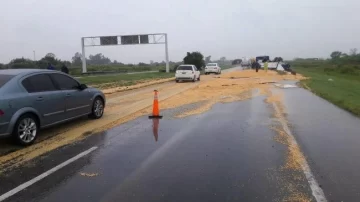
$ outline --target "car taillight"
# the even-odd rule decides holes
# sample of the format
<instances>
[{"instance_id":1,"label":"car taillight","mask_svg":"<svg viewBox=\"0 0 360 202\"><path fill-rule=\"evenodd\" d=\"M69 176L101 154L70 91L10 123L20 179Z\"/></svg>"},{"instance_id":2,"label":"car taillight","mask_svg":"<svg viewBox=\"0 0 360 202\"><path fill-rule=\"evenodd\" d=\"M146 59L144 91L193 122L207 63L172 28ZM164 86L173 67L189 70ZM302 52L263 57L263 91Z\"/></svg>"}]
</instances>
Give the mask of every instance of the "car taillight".
<instances>
[{"instance_id":1,"label":"car taillight","mask_svg":"<svg viewBox=\"0 0 360 202\"><path fill-rule=\"evenodd\" d=\"M4 115L4 113L0 108L0 116Z\"/></svg>"}]
</instances>

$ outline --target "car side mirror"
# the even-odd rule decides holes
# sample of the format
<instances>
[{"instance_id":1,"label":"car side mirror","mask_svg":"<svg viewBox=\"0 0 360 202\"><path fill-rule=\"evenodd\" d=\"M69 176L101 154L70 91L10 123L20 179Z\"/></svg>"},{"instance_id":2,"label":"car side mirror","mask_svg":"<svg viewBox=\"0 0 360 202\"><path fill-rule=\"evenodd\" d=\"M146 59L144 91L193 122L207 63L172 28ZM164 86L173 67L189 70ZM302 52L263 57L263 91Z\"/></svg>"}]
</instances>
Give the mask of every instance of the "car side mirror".
<instances>
[{"instance_id":1,"label":"car side mirror","mask_svg":"<svg viewBox=\"0 0 360 202\"><path fill-rule=\"evenodd\" d=\"M86 84L80 84L79 87L80 90L84 90L84 89L88 88Z\"/></svg>"}]
</instances>

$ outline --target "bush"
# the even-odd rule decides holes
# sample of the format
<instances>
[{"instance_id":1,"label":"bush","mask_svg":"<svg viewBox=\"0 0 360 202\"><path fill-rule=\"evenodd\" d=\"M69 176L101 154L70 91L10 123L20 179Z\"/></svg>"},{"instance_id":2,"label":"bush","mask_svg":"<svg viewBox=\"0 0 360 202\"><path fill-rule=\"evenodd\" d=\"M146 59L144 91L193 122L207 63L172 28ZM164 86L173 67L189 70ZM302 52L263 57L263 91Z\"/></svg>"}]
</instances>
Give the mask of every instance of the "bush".
<instances>
[{"instance_id":1,"label":"bush","mask_svg":"<svg viewBox=\"0 0 360 202\"><path fill-rule=\"evenodd\" d=\"M191 52L193 53L187 52L187 55L184 57L183 62L185 64L191 64L196 66L198 68L196 69L202 70L202 66L203 68L205 65L205 61L202 59L204 58L202 54L199 52Z\"/></svg>"},{"instance_id":2,"label":"bush","mask_svg":"<svg viewBox=\"0 0 360 202\"><path fill-rule=\"evenodd\" d=\"M11 64L11 66L10 67L14 69L30 69L37 68L37 67L34 63L30 62L22 62L20 63L15 63Z\"/></svg>"},{"instance_id":3,"label":"bush","mask_svg":"<svg viewBox=\"0 0 360 202\"><path fill-rule=\"evenodd\" d=\"M335 68L331 67L325 67L324 70L324 72L331 72L335 71Z\"/></svg>"},{"instance_id":4,"label":"bush","mask_svg":"<svg viewBox=\"0 0 360 202\"><path fill-rule=\"evenodd\" d=\"M344 67L342 68L338 71L342 74L356 74L357 75L359 73L355 68L351 67Z\"/></svg>"}]
</instances>

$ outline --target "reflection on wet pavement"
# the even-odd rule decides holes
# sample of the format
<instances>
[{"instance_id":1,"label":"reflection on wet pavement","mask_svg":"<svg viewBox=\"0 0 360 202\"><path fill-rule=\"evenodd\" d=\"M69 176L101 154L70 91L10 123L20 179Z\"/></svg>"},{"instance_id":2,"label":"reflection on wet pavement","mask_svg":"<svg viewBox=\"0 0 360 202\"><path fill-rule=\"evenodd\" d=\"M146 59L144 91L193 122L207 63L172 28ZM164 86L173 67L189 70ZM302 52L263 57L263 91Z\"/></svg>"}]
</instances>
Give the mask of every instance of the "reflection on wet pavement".
<instances>
[{"instance_id":1,"label":"reflection on wet pavement","mask_svg":"<svg viewBox=\"0 0 360 202\"><path fill-rule=\"evenodd\" d=\"M153 133L156 143L158 140L158 131L160 120L161 119L154 118L156 119L152 119L153 125Z\"/></svg>"},{"instance_id":2,"label":"reflection on wet pavement","mask_svg":"<svg viewBox=\"0 0 360 202\"><path fill-rule=\"evenodd\" d=\"M360 188L360 161L358 161L360 152L360 126L360 119L304 89L303 88L285 90L284 103L287 110L287 116L295 136L301 147L314 173L316 178L323 188L326 196L329 201L359 201L360 197L359 186Z\"/></svg>"},{"instance_id":3,"label":"reflection on wet pavement","mask_svg":"<svg viewBox=\"0 0 360 202\"><path fill-rule=\"evenodd\" d=\"M161 84L125 92L116 93L109 96L107 100L108 105L105 109L105 113L103 118L95 120L76 120L66 124L60 125L49 130L42 130L38 140L35 144L29 147L23 148L14 145L8 141L0 141L0 173L10 170L34 158L44 155L48 152L67 145L74 143L83 139L89 135L103 131L146 114L149 113L145 110L151 106L153 98L151 95L152 90L156 87L161 93L159 101L162 101L175 95L181 94L183 92L196 87L201 84L197 82L195 83L190 82L188 83L177 84L171 83ZM202 78L202 83L211 82L211 77L206 77ZM234 69L224 70L229 72L238 70L238 68L232 68ZM185 103L177 103L177 106L184 104Z\"/></svg>"},{"instance_id":4,"label":"reflection on wet pavement","mask_svg":"<svg viewBox=\"0 0 360 202\"><path fill-rule=\"evenodd\" d=\"M271 105L264 103L263 89L244 92L239 96L253 99L227 104L218 104L201 101L163 111L164 119L158 120L149 120L147 116L141 117L99 134L88 136L85 140L67 145L31 161L24 166L7 172L1 178L0 194L11 189L19 184L27 181L73 156L95 145L99 147L97 151L41 181L18 194L9 201L224 201L309 201L314 200L303 172L294 164L288 164L291 151L287 148L283 133L270 129L277 126L277 117L273 112ZM360 154L359 141L359 119L303 89L294 87L286 88L287 85L294 85L294 81L283 81L275 91L282 91L285 102L284 109L288 124L301 148L327 198L334 201L356 201L360 196L358 190L360 179L359 171L360 165L356 160ZM204 106L210 110L205 113L191 116L196 109ZM220 100L227 100L229 95L220 95ZM278 101L278 97L274 96L267 100ZM12 150L0 148L0 152L9 152ZM174 119L184 114L186 118Z\"/></svg>"},{"instance_id":5,"label":"reflection on wet pavement","mask_svg":"<svg viewBox=\"0 0 360 202\"><path fill-rule=\"evenodd\" d=\"M217 104L208 112L182 119L174 119L165 117L157 123L147 117L142 117L107 131L102 140L96 139L97 135L90 136L87 140L72 146L81 148L91 143L95 143L101 147L94 153L91 164L83 165L82 169L77 169L78 164L71 165L65 170L60 170L55 176L50 176L17 196L13 201L21 201L28 198L34 201L94 201L280 201L288 197L288 189L283 186L294 176L303 180L301 173L280 170L284 162L286 147L273 141L276 132L269 129L268 120L271 115L271 111L268 105L264 103L264 96L246 101L227 104ZM301 184L299 193L311 195L309 188ZM55 159L63 154L61 150L50 154L47 158ZM97 173L92 177L85 177L78 173ZM68 153L73 149L67 148ZM32 172L31 168L25 172ZM158 123L158 132L155 129Z\"/></svg>"}]
</instances>

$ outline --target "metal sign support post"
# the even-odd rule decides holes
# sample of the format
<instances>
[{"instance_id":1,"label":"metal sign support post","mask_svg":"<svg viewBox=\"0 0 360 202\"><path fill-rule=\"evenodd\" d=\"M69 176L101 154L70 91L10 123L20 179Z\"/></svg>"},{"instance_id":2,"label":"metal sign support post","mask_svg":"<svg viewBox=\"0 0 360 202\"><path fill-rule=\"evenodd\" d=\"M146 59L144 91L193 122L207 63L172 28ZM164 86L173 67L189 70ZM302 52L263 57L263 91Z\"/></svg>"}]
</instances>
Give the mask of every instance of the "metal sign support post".
<instances>
[{"instance_id":1,"label":"metal sign support post","mask_svg":"<svg viewBox=\"0 0 360 202\"><path fill-rule=\"evenodd\" d=\"M85 48L84 41L84 37L81 38L82 52L82 73L86 73L87 71L86 63Z\"/></svg>"},{"instance_id":2,"label":"metal sign support post","mask_svg":"<svg viewBox=\"0 0 360 202\"><path fill-rule=\"evenodd\" d=\"M168 38L166 33L155 33L151 34L145 34L127 35L99 36L83 37L81 38L82 56L82 73L86 73L87 72L86 61L85 51L85 47L94 46L102 46L125 45L135 45L158 44L164 44L165 46L165 56L166 68L166 72L170 72L169 62L168 45Z\"/></svg>"},{"instance_id":3,"label":"metal sign support post","mask_svg":"<svg viewBox=\"0 0 360 202\"><path fill-rule=\"evenodd\" d=\"M169 68L169 64L168 49L168 41L167 34L165 34L165 52L166 66L166 72L168 73L170 72Z\"/></svg>"}]
</instances>

